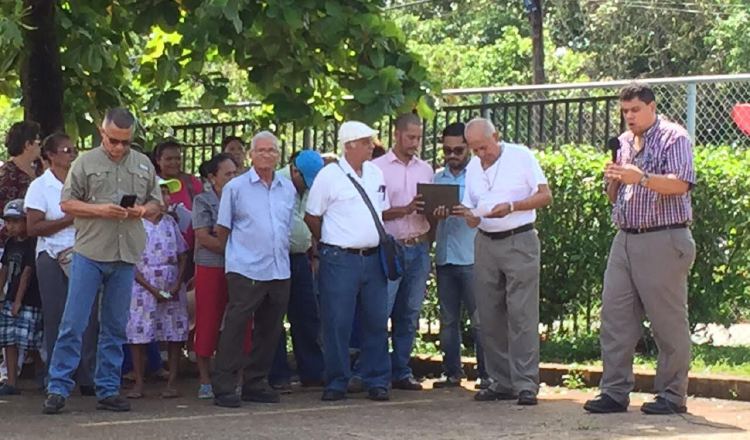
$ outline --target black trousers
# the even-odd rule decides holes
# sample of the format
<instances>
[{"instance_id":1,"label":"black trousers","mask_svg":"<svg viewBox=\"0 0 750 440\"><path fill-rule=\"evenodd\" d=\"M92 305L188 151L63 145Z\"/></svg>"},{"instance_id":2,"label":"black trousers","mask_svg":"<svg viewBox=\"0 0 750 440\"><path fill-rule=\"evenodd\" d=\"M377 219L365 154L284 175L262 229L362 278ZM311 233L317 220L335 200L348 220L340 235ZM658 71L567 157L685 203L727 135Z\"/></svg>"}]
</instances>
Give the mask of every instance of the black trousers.
<instances>
[{"instance_id":1,"label":"black trousers","mask_svg":"<svg viewBox=\"0 0 750 440\"><path fill-rule=\"evenodd\" d=\"M290 280L256 281L235 273L228 273L226 277L228 286L228 303L223 330L219 339L215 360L215 368L212 378L214 394L219 395L234 393L236 385L236 375L240 368L244 370L244 389L248 390L266 387L268 373L271 367L283 324L283 317L286 311L290 293ZM247 323L249 319L253 319L252 348L247 359L243 354L243 344Z\"/></svg>"}]
</instances>

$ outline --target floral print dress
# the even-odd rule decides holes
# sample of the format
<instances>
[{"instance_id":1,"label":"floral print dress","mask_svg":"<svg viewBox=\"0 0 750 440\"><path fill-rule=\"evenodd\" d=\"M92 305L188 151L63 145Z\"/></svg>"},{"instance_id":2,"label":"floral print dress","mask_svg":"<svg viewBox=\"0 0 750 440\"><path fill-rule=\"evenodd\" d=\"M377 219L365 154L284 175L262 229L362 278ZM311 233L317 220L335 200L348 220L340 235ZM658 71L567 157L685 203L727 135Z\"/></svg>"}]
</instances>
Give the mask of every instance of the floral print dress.
<instances>
[{"instance_id":1,"label":"floral print dress","mask_svg":"<svg viewBox=\"0 0 750 440\"><path fill-rule=\"evenodd\" d=\"M145 344L155 341L179 342L188 340L189 323L186 292L183 285L177 297L167 301L157 302L154 296L137 283L134 283L129 319L126 331L129 344ZM163 215L157 225L143 219L147 235L147 243L141 260L135 267L151 285L162 290L169 290L179 275L178 256L189 250L176 222L170 215Z\"/></svg>"}]
</instances>

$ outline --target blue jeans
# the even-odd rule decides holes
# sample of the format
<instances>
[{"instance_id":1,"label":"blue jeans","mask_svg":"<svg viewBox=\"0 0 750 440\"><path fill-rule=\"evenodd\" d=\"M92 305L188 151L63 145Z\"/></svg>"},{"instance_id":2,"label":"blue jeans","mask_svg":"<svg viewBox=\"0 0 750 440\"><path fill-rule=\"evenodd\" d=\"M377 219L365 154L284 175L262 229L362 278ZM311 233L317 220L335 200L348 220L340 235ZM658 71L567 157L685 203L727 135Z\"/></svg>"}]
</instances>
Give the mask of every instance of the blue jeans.
<instances>
[{"instance_id":1,"label":"blue jeans","mask_svg":"<svg viewBox=\"0 0 750 440\"><path fill-rule=\"evenodd\" d=\"M361 346L361 374L365 388L388 388L390 383L390 359L388 355L388 342L387 323L388 319L387 284L377 253L369 256L356 255L332 246L322 245L320 252L319 287L326 389L345 392L351 374L349 352L349 346L355 309L358 313L361 330L360 338Z\"/></svg>"},{"instance_id":2,"label":"blue jeans","mask_svg":"<svg viewBox=\"0 0 750 440\"><path fill-rule=\"evenodd\" d=\"M392 350L391 359L393 380L400 380L413 376L409 363L416 335L420 313L426 290L426 285L431 267L428 243L422 243L412 246L404 247L405 259L404 273L400 279L388 283L388 301L392 330Z\"/></svg>"},{"instance_id":3,"label":"blue jeans","mask_svg":"<svg viewBox=\"0 0 750 440\"><path fill-rule=\"evenodd\" d=\"M312 269L309 259L306 254L291 254L290 258L291 266L291 289L287 315L290 324L293 349L299 375L302 382L320 382L323 378L323 357L319 341L320 331L320 321L318 301L314 287ZM282 335L279 339L279 343L271 370L269 374L269 382L274 384L281 383L289 383L292 373L287 361L286 340L285 330L282 330Z\"/></svg>"},{"instance_id":4,"label":"blue jeans","mask_svg":"<svg viewBox=\"0 0 750 440\"><path fill-rule=\"evenodd\" d=\"M96 396L100 399L119 394L121 369L123 362L123 346L126 342L126 327L129 316L130 302L134 279L134 265L122 262L98 262L74 253L70 271L69 290L57 341L50 361L48 393L69 396L75 384L72 378L80 362L82 339L99 287L103 285L103 291L100 301L99 331L95 377Z\"/></svg>"},{"instance_id":5,"label":"blue jeans","mask_svg":"<svg viewBox=\"0 0 750 440\"><path fill-rule=\"evenodd\" d=\"M479 337L479 322L476 310L473 265L456 265L448 264L436 266L437 282L437 288L440 310L440 345L444 355L443 360L444 374L448 377L464 377L461 360L461 304L463 303L471 320L472 332L474 336L478 373L480 378L485 379L487 376L484 365L484 356Z\"/></svg>"}]
</instances>

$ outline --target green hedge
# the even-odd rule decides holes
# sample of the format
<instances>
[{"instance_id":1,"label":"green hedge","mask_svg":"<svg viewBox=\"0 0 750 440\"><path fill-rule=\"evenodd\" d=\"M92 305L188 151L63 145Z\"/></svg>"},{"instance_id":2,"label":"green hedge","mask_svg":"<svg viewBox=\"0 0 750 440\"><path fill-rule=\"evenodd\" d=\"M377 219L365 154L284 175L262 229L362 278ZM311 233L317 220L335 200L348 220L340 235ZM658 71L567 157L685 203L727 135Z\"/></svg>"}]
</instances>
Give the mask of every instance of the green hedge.
<instances>
[{"instance_id":1,"label":"green hedge","mask_svg":"<svg viewBox=\"0 0 750 440\"><path fill-rule=\"evenodd\" d=\"M538 151L537 155L551 186L554 199L553 205L540 211L537 225L542 246L541 293L540 316L543 323L563 322L562 333L587 331L598 319L603 277L610 245L615 229L610 217L611 207L603 191L603 168L608 155L591 147L566 146L555 150ZM728 147L696 147L695 164L698 180L693 192L694 223L692 229L697 246L696 262L691 273L689 295L691 323L704 322L732 323L750 316L750 236L748 226L750 219L750 151L738 150ZM434 288L431 284L431 296L425 305L425 317L437 317Z\"/></svg>"}]
</instances>

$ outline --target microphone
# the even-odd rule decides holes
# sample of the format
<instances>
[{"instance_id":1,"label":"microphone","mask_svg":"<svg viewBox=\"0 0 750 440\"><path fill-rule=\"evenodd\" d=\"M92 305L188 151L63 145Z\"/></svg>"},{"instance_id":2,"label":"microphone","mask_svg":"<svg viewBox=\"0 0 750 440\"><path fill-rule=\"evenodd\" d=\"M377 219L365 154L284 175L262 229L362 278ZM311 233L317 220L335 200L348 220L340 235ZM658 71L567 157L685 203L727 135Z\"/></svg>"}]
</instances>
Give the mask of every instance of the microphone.
<instances>
[{"instance_id":1,"label":"microphone","mask_svg":"<svg viewBox=\"0 0 750 440\"><path fill-rule=\"evenodd\" d=\"M618 138L617 137L613 137L608 140L607 145L607 149L610 150L612 163L616 163L617 161L618 152L620 149L620 142Z\"/></svg>"}]
</instances>

